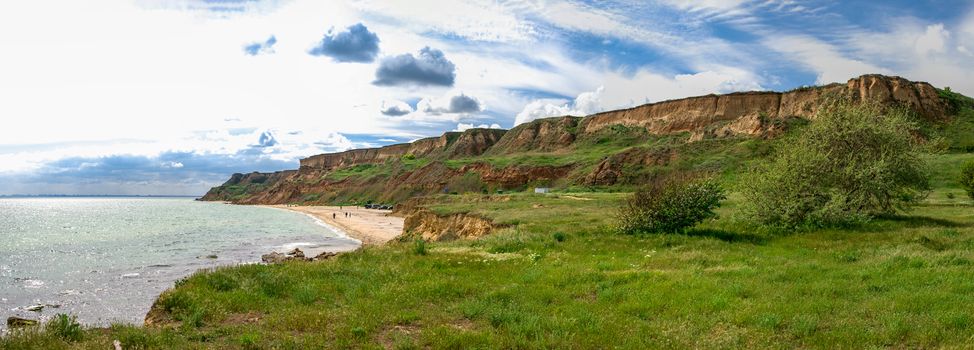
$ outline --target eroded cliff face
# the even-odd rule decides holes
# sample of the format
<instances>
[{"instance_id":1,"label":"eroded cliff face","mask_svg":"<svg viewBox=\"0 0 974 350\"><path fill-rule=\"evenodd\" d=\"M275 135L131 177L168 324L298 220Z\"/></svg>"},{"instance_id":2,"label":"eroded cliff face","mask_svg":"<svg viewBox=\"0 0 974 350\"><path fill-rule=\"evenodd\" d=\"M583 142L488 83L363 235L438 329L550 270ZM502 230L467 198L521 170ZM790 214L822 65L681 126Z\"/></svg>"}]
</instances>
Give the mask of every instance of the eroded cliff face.
<instances>
[{"instance_id":1,"label":"eroded cliff face","mask_svg":"<svg viewBox=\"0 0 974 350\"><path fill-rule=\"evenodd\" d=\"M748 92L694 97L648 104L628 109L600 113L584 118L579 128L581 133L592 133L613 125L623 125L633 127L644 127L652 133L659 134L686 132L698 134L712 129L718 136L739 135L759 135L766 131L764 126L775 119L796 118L814 119L822 97L831 94L841 95L857 100L867 100L891 105L896 104L911 108L927 119L939 119L945 117L946 105L939 97L935 88L927 83L910 81L902 78L877 75L866 75L849 80L846 84L833 84L825 86L799 89L783 93L771 92Z\"/></svg>"},{"instance_id":2,"label":"eroded cliff face","mask_svg":"<svg viewBox=\"0 0 974 350\"><path fill-rule=\"evenodd\" d=\"M291 170L268 173L253 172L245 174L239 173L233 174L230 179L220 186L213 188L200 199L207 201L237 201L250 194L272 188L279 183L296 175L298 171Z\"/></svg>"},{"instance_id":3,"label":"eroded cliff face","mask_svg":"<svg viewBox=\"0 0 974 350\"><path fill-rule=\"evenodd\" d=\"M478 128L467 130L463 132L448 132L439 137L426 138L417 140L411 143L390 145L379 148L358 149L335 153L322 154L299 160L301 172L316 171L325 171L345 167L364 164L380 164L390 160L396 160L408 155L417 158L449 158L477 156L482 154L499 140L506 131L498 129L482 129Z\"/></svg>"},{"instance_id":4,"label":"eroded cliff face","mask_svg":"<svg viewBox=\"0 0 974 350\"><path fill-rule=\"evenodd\" d=\"M662 135L690 132L689 142L730 136L773 137L788 123L780 122L792 118L814 119L824 96L841 96L860 101L869 101L909 107L928 120L939 121L946 119L948 107L932 85L896 77L865 75L840 84L798 89L786 92L748 92L694 97L648 104L632 108L600 113L582 118L569 116L541 119L519 125L511 130L473 129L418 140L412 143L318 155L300 160L300 170L270 174L234 174L227 183L210 191L203 200L228 200L245 204L305 202L327 202L334 199L394 202L425 194L503 189L522 189L532 185L545 185L559 181L572 185L612 185L640 180L626 173L627 167L663 167L679 157L675 150L632 148L588 163L553 166L531 165L493 165L476 157L500 158L542 154L557 157L569 155L583 144L591 144L618 137L620 129L635 130L644 134ZM383 165L383 176L333 178L329 175L336 170L364 164ZM411 168L398 160L421 159L419 168Z\"/></svg>"},{"instance_id":5,"label":"eroded cliff face","mask_svg":"<svg viewBox=\"0 0 974 350\"><path fill-rule=\"evenodd\" d=\"M489 150L488 154L502 155L523 152L547 152L559 150L563 150L574 142L576 138L576 130L579 123L583 118L579 117L566 116L541 119L519 125L509 131Z\"/></svg>"},{"instance_id":6,"label":"eroded cliff face","mask_svg":"<svg viewBox=\"0 0 974 350\"><path fill-rule=\"evenodd\" d=\"M456 214L445 216L438 215L426 209L419 209L405 215L403 233L400 239L405 240L418 238L429 241L445 241L464 238L478 238L490 234L496 226L490 220L466 214Z\"/></svg>"}]
</instances>

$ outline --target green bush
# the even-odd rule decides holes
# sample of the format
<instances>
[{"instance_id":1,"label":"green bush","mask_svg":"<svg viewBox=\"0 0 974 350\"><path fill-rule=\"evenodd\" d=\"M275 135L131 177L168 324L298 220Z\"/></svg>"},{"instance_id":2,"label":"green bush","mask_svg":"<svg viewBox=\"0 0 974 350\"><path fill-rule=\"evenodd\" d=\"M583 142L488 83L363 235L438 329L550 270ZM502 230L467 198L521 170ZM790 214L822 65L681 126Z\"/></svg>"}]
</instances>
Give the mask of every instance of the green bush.
<instances>
[{"instance_id":1,"label":"green bush","mask_svg":"<svg viewBox=\"0 0 974 350\"><path fill-rule=\"evenodd\" d=\"M428 253L428 249L427 242L421 238L417 238L414 242L413 248L413 252L417 255L421 255L421 256L429 254Z\"/></svg>"},{"instance_id":2,"label":"green bush","mask_svg":"<svg viewBox=\"0 0 974 350\"><path fill-rule=\"evenodd\" d=\"M67 342L73 342L82 341L84 334L81 326L77 321L75 316L69 316L65 314L56 314L45 326L45 331Z\"/></svg>"},{"instance_id":3,"label":"green bush","mask_svg":"<svg viewBox=\"0 0 974 350\"><path fill-rule=\"evenodd\" d=\"M946 87L942 90L938 90L939 97L945 101L946 101L951 110L951 112L955 113L959 111L963 108L969 108L974 107L974 99L952 91L950 87Z\"/></svg>"},{"instance_id":4,"label":"green bush","mask_svg":"<svg viewBox=\"0 0 974 350\"><path fill-rule=\"evenodd\" d=\"M959 181L962 187L967 193L970 198L974 201L974 161L970 161L964 165L961 171L961 175Z\"/></svg>"},{"instance_id":5,"label":"green bush","mask_svg":"<svg viewBox=\"0 0 974 350\"><path fill-rule=\"evenodd\" d=\"M889 214L906 210L929 193L930 185L925 163L920 157L920 148L915 137L920 129L911 112L898 108L885 108L877 104L852 102L845 100L835 99L825 102L813 122L795 136L782 142L781 147L772 159L752 169L746 177L742 191L745 198L743 212L754 221L767 226L790 228L801 226L825 226L851 224L867 221L876 215Z\"/></svg>"},{"instance_id":6,"label":"green bush","mask_svg":"<svg viewBox=\"0 0 974 350\"><path fill-rule=\"evenodd\" d=\"M563 233L561 232L557 232L553 234L553 238L558 242L562 242L565 241L566 237L567 236Z\"/></svg>"},{"instance_id":7,"label":"green bush","mask_svg":"<svg viewBox=\"0 0 974 350\"><path fill-rule=\"evenodd\" d=\"M695 225L700 222L715 215L713 210L719 206L719 202L726 198L724 191L718 183L711 179L696 178L683 176L674 176L651 182L649 185L638 188L626 201L619 213L619 230L627 234L664 232L665 233L677 233Z\"/></svg>"}]
</instances>

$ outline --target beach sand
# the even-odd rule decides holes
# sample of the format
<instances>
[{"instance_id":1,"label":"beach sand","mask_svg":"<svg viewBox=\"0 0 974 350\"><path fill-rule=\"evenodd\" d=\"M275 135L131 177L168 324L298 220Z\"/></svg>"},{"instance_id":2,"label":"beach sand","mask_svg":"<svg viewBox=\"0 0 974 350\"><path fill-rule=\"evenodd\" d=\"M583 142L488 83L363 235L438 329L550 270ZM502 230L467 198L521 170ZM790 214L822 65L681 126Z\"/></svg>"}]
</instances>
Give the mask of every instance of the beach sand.
<instances>
[{"instance_id":1,"label":"beach sand","mask_svg":"<svg viewBox=\"0 0 974 350\"><path fill-rule=\"evenodd\" d=\"M328 224L340 229L350 237L361 241L363 245L381 245L399 236L403 229L404 219L389 215L392 211L386 210L374 210L348 206L340 208L336 206L296 206L274 205L271 207L309 214ZM345 217L345 213L349 213L351 217Z\"/></svg>"}]
</instances>

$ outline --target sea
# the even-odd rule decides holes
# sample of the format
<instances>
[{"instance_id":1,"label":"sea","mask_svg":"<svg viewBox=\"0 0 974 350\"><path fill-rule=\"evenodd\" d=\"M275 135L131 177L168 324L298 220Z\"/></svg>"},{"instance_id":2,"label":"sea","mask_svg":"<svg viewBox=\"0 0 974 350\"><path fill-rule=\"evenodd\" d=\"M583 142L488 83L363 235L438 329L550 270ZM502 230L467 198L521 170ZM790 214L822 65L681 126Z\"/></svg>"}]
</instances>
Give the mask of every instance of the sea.
<instances>
[{"instance_id":1,"label":"sea","mask_svg":"<svg viewBox=\"0 0 974 350\"><path fill-rule=\"evenodd\" d=\"M79 321L86 325L103 326L115 323L141 324L152 303L160 293L173 286L174 282L199 270L231 265L258 263L261 255L274 251L285 252L295 248L313 252L329 251L338 252L356 249L360 243L310 216L281 209L196 201L191 198L54 197L50 198L0 198L0 329L4 328L7 317L15 316L44 320L61 313L77 316Z\"/></svg>"}]
</instances>

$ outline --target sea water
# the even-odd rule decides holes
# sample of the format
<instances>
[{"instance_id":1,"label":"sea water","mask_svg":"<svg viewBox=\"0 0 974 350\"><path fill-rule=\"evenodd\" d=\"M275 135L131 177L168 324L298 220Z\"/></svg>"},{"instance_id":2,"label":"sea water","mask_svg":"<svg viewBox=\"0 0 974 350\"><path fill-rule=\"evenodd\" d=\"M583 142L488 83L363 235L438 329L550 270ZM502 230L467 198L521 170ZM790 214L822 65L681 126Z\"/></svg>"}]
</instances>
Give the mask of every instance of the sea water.
<instances>
[{"instance_id":1,"label":"sea water","mask_svg":"<svg viewBox=\"0 0 974 350\"><path fill-rule=\"evenodd\" d=\"M299 247L305 250L344 251L355 249L359 244L303 214L278 209L196 201L187 198L0 198L0 321L9 316L23 316L42 320L58 313L76 315L83 324L104 325L117 322L140 324L156 297L179 279L205 268L259 262L260 255L273 251L284 251ZM39 305L44 307L36 312L28 310Z\"/></svg>"}]
</instances>

